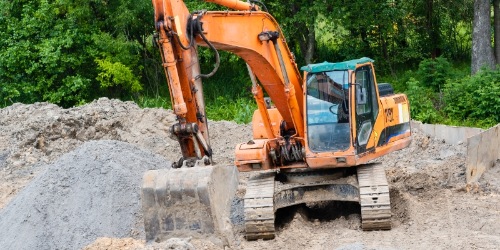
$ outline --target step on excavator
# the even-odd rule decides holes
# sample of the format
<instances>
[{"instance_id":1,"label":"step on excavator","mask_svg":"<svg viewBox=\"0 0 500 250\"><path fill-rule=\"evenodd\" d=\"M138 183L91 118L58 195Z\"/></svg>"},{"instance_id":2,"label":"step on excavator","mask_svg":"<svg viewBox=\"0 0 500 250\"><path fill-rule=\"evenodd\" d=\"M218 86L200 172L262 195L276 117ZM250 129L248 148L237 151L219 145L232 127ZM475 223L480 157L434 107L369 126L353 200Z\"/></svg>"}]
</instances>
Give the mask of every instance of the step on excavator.
<instances>
[{"instance_id":1,"label":"step on excavator","mask_svg":"<svg viewBox=\"0 0 500 250\"><path fill-rule=\"evenodd\" d=\"M142 203L147 241L162 241L172 237L218 237L226 244L234 239L230 219L230 206L238 187L238 172L252 172L244 197L245 236L247 240L275 238L275 213L278 209L299 204L336 200L358 202L361 208L361 225L363 230L391 229L391 209L388 184L383 163L373 161L379 157L408 146L411 141L409 103L405 94L394 94L390 84L377 84L373 60L367 57L336 63L325 62L303 66L300 72L279 26L260 1L243 2L236 0L206 0L232 9L227 11L189 11L182 0L153 0L155 28L154 42L158 47L163 61L173 109L178 121L170 129L171 134L178 140L183 157L173 163L171 169L151 170L143 174ZM212 76L220 63L218 50L230 51L246 62L257 107L252 120L253 137L235 147L235 166L221 166L213 163L203 93L202 79ZM214 70L206 75L200 72L198 46L207 47L214 51L216 61Z\"/></svg>"}]
</instances>

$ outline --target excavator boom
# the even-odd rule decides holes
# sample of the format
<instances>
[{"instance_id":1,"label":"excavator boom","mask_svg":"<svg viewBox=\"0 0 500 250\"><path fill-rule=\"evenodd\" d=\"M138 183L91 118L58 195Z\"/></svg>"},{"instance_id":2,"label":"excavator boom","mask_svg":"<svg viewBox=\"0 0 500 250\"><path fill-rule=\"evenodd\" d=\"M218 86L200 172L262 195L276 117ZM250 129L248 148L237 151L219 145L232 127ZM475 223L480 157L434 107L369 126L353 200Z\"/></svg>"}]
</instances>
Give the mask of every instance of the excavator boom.
<instances>
[{"instance_id":1,"label":"excavator boom","mask_svg":"<svg viewBox=\"0 0 500 250\"><path fill-rule=\"evenodd\" d=\"M161 52L164 67L168 81L174 113L178 116L179 124L173 130L174 134L178 137L183 154L183 161L194 158L200 160L204 155L211 156L211 149L202 147L209 144L201 79L207 77L200 72L196 45L207 46L213 49L217 55L217 50L223 50L232 52L245 60L251 73L260 83L265 92L269 95L283 120L284 129L301 139L304 135L303 108L300 104L303 100L302 79L292 54L289 50L280 28L274 18L266 12L256 11L257 7L241 1L218 0L210 1L225 6L244 11L195 12L190 14L184 4L180 1L153 0L155 11L155 26L158 33L158 42ZM197 141L196 136L190 136L190 127L195 124L200 132L201 141ZM269 120L268 113L261 109L261 116ZM268 122L265 126L268 132L271 126ZM274 137L277 135L267 133L266 137Z\"/></svg>"}]
</instances>

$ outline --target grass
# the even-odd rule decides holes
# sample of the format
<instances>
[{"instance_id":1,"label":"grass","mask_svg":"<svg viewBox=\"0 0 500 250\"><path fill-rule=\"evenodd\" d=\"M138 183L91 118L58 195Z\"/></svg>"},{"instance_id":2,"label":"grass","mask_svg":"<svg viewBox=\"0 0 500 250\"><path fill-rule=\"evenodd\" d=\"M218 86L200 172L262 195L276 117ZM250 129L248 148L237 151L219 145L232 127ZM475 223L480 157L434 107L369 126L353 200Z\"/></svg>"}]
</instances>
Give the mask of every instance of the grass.
<instances>
[{"instance_id":1,"label":"grass","mask_svg":"<svg viewBox=\"0 0 500 250\"><path fill-rule=\"evenodd\" d=\"M220 67L214 76L207 79L203 79L203 90L206 106L206 113L208 118L212 120L225 120L234 121L238 123L247 123L251 122L253 113L257 108L256 104L251 93L251 82L244 61L236 56L220 50L221 62L228 61L233 63L221 63ZM171 103L169 94L162 95L155 93L156 94L144 95L133 100L142 108L151 108L158 107L171 109ZM212 70L212 65L205 63L202 67L201 71L206 74ZM208 60L211 60L211 56L207 56Z\"/></svg>"},{"instance_id":2,"label":"grass","mask_svg":"<svg viewBox=\"0 0 500 250\"><path fill-rule=\"evenodd\" d=\"M137 99L134 99L134 103L135 102L142 108L158 108L171 109L172 105L169 97L167 97L156 95L158 96L141 96Z\"/></svg>"},{"instance_id":3,"label":"grass","mask_svg":"<svg viewBox=\"0 0 500 250\"><path fill-rule=\"evenodd\" d=\"M227 99L221 96L213 100L206 100L206 113L208 118L215 121L221 120L234 121L241 124L245 124L251 122L253 113L257 108L255 101L252 99L247 98ZM141 108L160 108L171 109L171 103L169 97L157 96L150 97L146 96L142 96L134 100Z\"/></svg>"}]
</instances>

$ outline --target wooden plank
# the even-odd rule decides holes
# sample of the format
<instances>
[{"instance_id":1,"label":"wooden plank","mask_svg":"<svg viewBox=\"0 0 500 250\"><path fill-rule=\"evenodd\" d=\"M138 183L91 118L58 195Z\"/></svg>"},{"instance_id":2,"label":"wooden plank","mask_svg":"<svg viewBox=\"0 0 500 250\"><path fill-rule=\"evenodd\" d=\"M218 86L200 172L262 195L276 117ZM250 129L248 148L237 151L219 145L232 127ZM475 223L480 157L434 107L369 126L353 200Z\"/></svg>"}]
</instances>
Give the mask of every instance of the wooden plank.
<instances>
[{"instance_id":1,"label":"wooden plank","mask_svg":"<svg viewBox=\"0 0 500 250\"><path fill-rule=\"evenodd\" d=\"M247 233L261 233L266 232L270 233L275 231L274 224L274 220L271 224L271 222L263 222L265 223L260 222L256 223L257 222L249 222L245 224L245 228Z\"/></svg>"},{"instance_id":2,"label":"wooden plank","mask_svg":"<svg viewBox=\"0 0 500 250\"><path fill-rule=\"evenodd\" d=\"M363 230L367 231L368 230L378 230L391 229L391 221L389 220L377 220L373 221L363 221L362 226Z\"/></svg>"}]
</instances>

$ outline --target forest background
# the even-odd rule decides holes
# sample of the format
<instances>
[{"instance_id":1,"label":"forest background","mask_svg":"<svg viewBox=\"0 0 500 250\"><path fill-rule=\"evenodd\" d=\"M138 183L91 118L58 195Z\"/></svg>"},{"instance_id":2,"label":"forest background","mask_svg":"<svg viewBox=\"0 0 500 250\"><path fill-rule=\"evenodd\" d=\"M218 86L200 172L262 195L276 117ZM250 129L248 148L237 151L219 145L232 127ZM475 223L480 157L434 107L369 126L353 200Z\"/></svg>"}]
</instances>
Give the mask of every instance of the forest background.
<instances>
[{"instance_id":1,"label":"forest background","mask_svg":"<svg viewBox=\"0 0 500 250\"><path fill-rule=\"evenodd\" d=\"M428 123L438 123L486 128L500 122L500 70L494 69L500 55L500 42L496 43L496 33L500 38L500 15L492 15L498 11L499 1L477 0L350 0L267 0L263 3L281 26L300 67L306 64L326 61L335 62L367 56L375 60L378 82L390 82L397 92L405 92L410 99L412 118ZM168 90L158 50L151 44L154 30L152 5L150 1L114 0L0 0L0 108L16 102L30 103L46 101L66 107L84 104L102 96L136 101L142 107L170 107ZM256 107L250 90L251 83L244 61L233 54L220 52L222 64L214 76L204 81L204 89L207 106L207 115L210 119L249 122ZM201 72L209 72L213 68L215 60L212 51L200 48ZM186 0L189 9L222 10L226 8L200 1ZM487 55L476 50L478 35L481 31ZM477 26L477 18L483 18L488 25Z\"/></svg>"}]
</instances>

